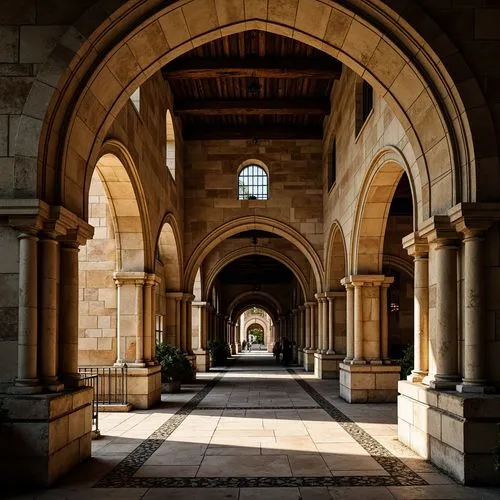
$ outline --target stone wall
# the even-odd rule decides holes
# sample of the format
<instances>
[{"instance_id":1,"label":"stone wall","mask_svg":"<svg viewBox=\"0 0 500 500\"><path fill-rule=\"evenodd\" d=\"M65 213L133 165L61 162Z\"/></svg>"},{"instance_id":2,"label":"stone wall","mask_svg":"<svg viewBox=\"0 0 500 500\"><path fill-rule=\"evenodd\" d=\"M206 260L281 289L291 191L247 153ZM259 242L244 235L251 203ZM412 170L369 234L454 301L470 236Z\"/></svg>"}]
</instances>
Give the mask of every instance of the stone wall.
<instances>
[{"instance_id":1,"label":"stone wall","mask_svg":"<svg viewBox=\"0 0 500 500\"><path fill-rule=\"evenodd\" d=\"M321 141L301 140L259 140L256 145L250 140L232 140L230 141L193 141L186 144L185 157L185 216L187 223L185 229L185 253L186 259L205 236L223 223L242 216L257 215L268 217L287 223L307 237L319 253L323 243L321 169L322 148ZM245 160L256 159L264 163L269 169L269 200L237 200L238 168Z\"/></svg>"},{"instance_id":2,"label":"stone wall","mask_svg":"<svg viewBox=\"0 0 500 500\"><path fill-rule=\"evenodd\" d=\"M403 151L410 147L403 128L386 102L374 92L373 109L359 134L355 136L356 108L356 88L359 78L352 70L344 66L341 78L335 85L332 95L332 107L335 111L326 124L323 155L323 182L325 234L329 234L332 225L336 220L340 223L345 239L347 253L350 254L353 243L352 235L361 187L368 169L376 153L386 146L394 146ZM334 138L336 143L336 181L332 188L328 191L328 168L331 161L331 149ZM325 237L324 252L326 253L329 243ZM398 255L403 255L400 239ZM391 238L397 247L398 237ZM410 225L408 232L412 230Z\"/></svg>"},{"instance_id":3,"label":"stone wall","mask_svg":"<svg viewBox=\"0 0 500 500\"><path fill-rule=\"evenodd\" d=\"M116 360L116 288L113 278L113 274L116 269L116 244L114 228L111 218L106 192L98 174L94 173L89 194L89 223L93 225L95 229L93 240L88 241L80 250L79 257L79 291L80 295L79 314L79 365L112 365Z\"/></svg>"}]
</instances>

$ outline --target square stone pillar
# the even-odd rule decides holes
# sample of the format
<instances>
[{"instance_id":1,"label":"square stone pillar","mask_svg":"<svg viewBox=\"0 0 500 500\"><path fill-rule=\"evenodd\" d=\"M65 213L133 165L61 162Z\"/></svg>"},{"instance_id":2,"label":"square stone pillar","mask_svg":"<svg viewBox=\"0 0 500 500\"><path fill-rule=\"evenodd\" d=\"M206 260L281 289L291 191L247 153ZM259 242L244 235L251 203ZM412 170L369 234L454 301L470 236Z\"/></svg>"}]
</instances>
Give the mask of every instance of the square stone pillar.
<instances>
[{"instance_id":1,"label":"square stone pillar","mask_svg":"<svg viewBox=\"0 0 500 500\"><path fill-rule=\"evenodd\" d=\"M351 363L339 363L340 377L340 396L350 403L395 401L397 397L397 385L400 375L400 367L388 364L383 364L382 353L387 347L382 348L382 343L387 341L387 304L383 296L388 285L393 282L393 278L380 275L355 275L344 278L343 285L351 285L354 289L354 355Z\"/></svg>"}]
</instances>

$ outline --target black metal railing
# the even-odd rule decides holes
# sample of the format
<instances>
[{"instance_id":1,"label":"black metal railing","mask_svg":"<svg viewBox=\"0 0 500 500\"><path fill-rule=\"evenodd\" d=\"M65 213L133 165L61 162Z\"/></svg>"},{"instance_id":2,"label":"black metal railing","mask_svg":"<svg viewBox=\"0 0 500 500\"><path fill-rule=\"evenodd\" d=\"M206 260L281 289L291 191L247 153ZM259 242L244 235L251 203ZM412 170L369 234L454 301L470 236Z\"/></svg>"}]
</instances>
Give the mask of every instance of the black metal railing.
<instances>
[{"instance_id":1,"label":"black metal railing","mask_svg":"<svg viewBox=\"0 0 500 500\"><path fill-rule=\"evenodd\" d=\"M97 437L100 434L99 429L99 406L98 402L99 384L99 379L98 375L87 375L83 374L80 379L83 384L88 387L92 387L93 391L92 408L92 430Z\"/></svg>"},{"instance_id":2,"label":"black metal railing","mask_svg":"<svg viewBox=\"0 0 500 500\"><path fill-rule=\"evenodd\" d=\"M79 367L79 371L82 377L93 376L98 376L98 381L96 395L96 399L99 405L124 405L128 404L128 369L126 365L118 367Z\"/></svg>"}]
</instances>

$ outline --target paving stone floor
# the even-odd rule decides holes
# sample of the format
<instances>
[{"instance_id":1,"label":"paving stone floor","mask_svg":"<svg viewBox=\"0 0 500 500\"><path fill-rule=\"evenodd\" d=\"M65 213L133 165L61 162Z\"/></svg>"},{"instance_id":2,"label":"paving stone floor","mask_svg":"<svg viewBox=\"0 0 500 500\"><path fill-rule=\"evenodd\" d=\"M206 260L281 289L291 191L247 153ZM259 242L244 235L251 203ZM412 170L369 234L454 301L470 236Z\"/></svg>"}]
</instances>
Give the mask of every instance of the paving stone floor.
<instances>
[{"instance_id":1,"label":"paving stone floor","mask_svg":"<svg viewBox=\"0 0 500 500\"><path fill-rule=\"evenodd\" d=\"M338 381L319 380L299 369L287 369L275 363L270 355L256 352L240 355L228 369L199 375L197 383L184 387L180 395L164 395L161 408L127 413L100 413L101 439L93 441L93 458L78 467L51 489L11 497L31 499L168 499L210 500L215 499L264 500L268 499L305 500L344 499L380 500L443 499L500 499L500 489L466 488L457 484L397 441L396 404L348 405L338 397Z\"/></svg>"}]
</instances>

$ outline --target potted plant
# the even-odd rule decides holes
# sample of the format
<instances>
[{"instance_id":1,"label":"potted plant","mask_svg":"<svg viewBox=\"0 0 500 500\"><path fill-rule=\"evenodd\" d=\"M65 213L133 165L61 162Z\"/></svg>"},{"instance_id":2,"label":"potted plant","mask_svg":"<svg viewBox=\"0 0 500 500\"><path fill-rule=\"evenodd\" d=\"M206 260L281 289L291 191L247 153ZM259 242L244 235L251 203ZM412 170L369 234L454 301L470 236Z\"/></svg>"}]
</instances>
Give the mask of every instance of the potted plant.
<instances>
[{"instance_id":1,"label":"potted plant","mask_svg":"<svg viewBox=\"0 0 500 500\"><path fill-rule=\"evenodd\" d=\"M208 344L208 348L210 357L210 361L212 366L217 366L224 365L227 358L231 356L231 352L229 346L226 342L219 340L211 340Z\"/></svg>"},{"instance_id":2,"label":"potted plant","mask_svg":"<svg viewBox=\"0 0 500 500\"><path fill-rule=\"evenodd\" d=\"M156 345L156 357L161 367L161 374L162 388L164 392L173 393L180 391L181 382L187 382L193 379L193 369L184 352L179 348L163 343Z\"/></svg>"}]
</instances>

